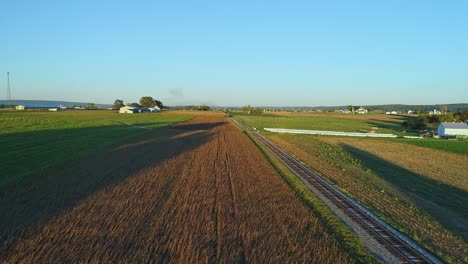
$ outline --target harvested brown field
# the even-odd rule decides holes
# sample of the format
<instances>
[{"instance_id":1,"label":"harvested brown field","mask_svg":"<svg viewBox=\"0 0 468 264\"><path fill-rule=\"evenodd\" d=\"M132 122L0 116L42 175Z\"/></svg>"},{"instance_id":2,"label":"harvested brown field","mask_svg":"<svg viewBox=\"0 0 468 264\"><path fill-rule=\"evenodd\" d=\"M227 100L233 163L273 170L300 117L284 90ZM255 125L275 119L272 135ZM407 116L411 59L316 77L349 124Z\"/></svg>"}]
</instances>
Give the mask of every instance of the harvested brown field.
<instances>
[{"instance_id":1,"label":"harvested brown field","mask_svg":"<svg viewBox=\"0 0 468 264\"><path fill-rule=\"evenodd\" d=\"M368 146L364 152L364 147L351 144L354 139L343 139L302 135L269 135L273 141L317 172L353 198L357 200L401 231L409 235L421 244L428 248L448 262L461 263L468 261L467 246L466 240L467 234L466 218L467 212L467 199L466 190L461 189L440 180L436 180L436 174L440 179L441 172L433 171L431 176L424 176L423 171L427 173L432 168L419 168L419 173L410 171L408 161L402 161L418 151L423 151L418 155L431 154L449 155L446 158L459 155L403 144L397 155L402 155L398 163L393 163L378 155L385 155L388 159L393 147L378 145L378 140L367 140L372 147ZM457 174L460 181L466 180L465 169ZM413 152L403 153L412 148L417 148ZM381 147L380 154L376 155L378 147ZM467 166L462 161L458 166ZM425 151L434 152L438 153L426 153ZM371 147L375 152L371 152Z\"/></svg>"},{"instance_id":2,"label":"harvested brown field","mask_svg":"<svg viewBox=\"0 0 468 264\"><path fill-rule=\"evenodd\" d=\"M348 138L322 137L321 140L330 143L341 145L350 145L377 156L401 167L422 175L434 180L463 190L468 191L468 157L442 151L401 143L385 140L371 140Z\"/></svg>"},{"instance_id":3,"label":"harvested brown field","mask_svg":"<svg viewBox=\"0 0 468 264\"><path fill-rule=\"evenodd\" d=\"M69 162L62 166L40 172L17 186L12 187L0 195L0 241L0 262L42 263L46 262L65 263L87 262L126 263L158 262L163 263L192 263L237 262L274 263L296 262L309 263L349 263L353 261L333 235L323 227L320 220L297 198L251 141L223 115L211 116L205 115L172 127L156 130L138 139L134 139L82 159Z\"/></svg>"}]
</instances>

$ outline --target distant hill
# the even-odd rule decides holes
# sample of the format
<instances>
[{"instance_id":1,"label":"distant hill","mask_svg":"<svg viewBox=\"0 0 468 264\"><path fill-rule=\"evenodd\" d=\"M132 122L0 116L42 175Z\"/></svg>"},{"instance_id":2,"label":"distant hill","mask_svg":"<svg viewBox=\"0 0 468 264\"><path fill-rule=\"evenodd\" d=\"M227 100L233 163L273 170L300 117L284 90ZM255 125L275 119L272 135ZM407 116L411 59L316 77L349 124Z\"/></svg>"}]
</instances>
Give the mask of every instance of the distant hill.
<instances>
[{"instance_id":1,"label":"distant hill","mask_svg":"<svg viewBox=\"0 0 468 264\"><path fill-rule=\"evenodd\" d=\"M355 105L356 108L361 106L373 110L390 111L394 111L405 112L411 110L421 112L427 112L435 109L440 110L441 106L447 106L449 112L460 112L468 110L468 103L459 103L455 104L445 104L423 105L410 105L398 104L376 105ZM278 107L262 106L262 108L276 109L287 110L322 110L324 111L342 109L347 109L347 105L341 106L316 106L312 107L306 106L282 106Z\"/></svg>"},{"instance_id":2,"label":"distant hill","mask_svg":"<svg viewBox=\"0 0 468 264\"><path fill-rule=\"evenodd\" d=\"M86 107L89 102L78 102L60 101L38 100L13 100L10 102L14 105L23 105L27 107L57 107L58 105L62 105L66 107L71 107L75 105L80 106L80 105ZM110 104L96 104L96 106L104 108L104 107L108 107L113 106ZM0 105L5 105L9 104L9 101L5 100L0 100Z\"/></svg>"}]
</instances>

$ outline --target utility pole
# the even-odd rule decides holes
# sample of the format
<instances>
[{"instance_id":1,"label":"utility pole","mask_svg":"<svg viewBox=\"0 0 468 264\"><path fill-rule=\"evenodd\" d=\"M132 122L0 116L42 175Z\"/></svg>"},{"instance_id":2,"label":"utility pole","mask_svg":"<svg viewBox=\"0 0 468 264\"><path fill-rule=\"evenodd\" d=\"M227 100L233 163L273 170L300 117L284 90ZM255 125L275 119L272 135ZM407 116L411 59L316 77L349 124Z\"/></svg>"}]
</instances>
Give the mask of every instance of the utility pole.
<instances>
[{"instance_id":1,"label":"utility pole","mask_svg":"<svg viewBox=\"0 0 468 264\"><path fill-rule=\"evenodd\" d=\"M7 72L7 98L9 105L10 108L12 108L12 104L11 95L10 85L9 72Z\"/></svg>"}]
</instances>

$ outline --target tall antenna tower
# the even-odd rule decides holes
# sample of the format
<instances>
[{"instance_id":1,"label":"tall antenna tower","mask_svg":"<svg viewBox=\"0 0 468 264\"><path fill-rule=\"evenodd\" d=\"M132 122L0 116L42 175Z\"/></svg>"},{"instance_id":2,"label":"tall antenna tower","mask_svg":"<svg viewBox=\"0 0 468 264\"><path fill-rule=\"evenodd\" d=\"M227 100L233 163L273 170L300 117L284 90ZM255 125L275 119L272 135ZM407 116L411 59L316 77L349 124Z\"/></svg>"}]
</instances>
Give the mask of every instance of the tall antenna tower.
<instances>
[{"instance_id":1,"label":"tall antenna tower","mask_svg":"<svg viewBox=\"0 0 468 264\"><path fill-rule=\"evenodd\" d=\"M9 108L12 108L12 103L11 94L10 85L9 72L7 72L7 99L9 104Z\"/></svg>"}]
</instances>

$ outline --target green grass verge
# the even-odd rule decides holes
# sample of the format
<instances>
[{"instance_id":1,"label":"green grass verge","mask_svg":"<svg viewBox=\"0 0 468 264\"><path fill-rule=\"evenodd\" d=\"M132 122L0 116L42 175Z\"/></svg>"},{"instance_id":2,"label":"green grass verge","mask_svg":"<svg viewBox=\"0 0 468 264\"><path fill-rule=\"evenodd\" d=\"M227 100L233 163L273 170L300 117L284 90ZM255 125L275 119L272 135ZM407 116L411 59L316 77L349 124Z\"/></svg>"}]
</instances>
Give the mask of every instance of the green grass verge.
<instances>
[{"instance_id":1,"label":"green grass verge","mask_svg":"<svg viewBox=\"0 0 468 264\"><path fill-rule=\"evenodd\" d=\"M426 139L418 140L406 139L404 140L399 140L399 142L404 143L415 145L417 146L429 148L463 155L468 155L468 140L457 140L435 139Z\"/></svg>"},{"instance_id":2,"label":"green grass verge","mask_svg":"<svg viewBox=\"0 0 468 264\"><path fill-rule=\"evenodd\" d=\"M88 153L99 148L117 143L129 138L145 134L152 129L163 127L192 118L191 116L162 113L134 114L120 114L108 111L65 111L61 112L0 112L0 160L3 160L0 164L0 188L8 184L13 183L38 171ZM123 123L145 127L151 129L143 129L130 126Z\"/></svg>"},{"instance_id":3,"label":"green grass verge","mask_svg":"<svg viewBox=\"0 0 468 264\"><path fill-rule=\"evenodd\" d=\"M256 142L248 133L245 133L249 138L262 152L273 167L296 195L314 214L318 216L325 228L335 235L336 239L340 242L345 250L355 259L357 263L378 263L378 262L365 247L361 240L353 233L351 229L342 222L320 199L311 192L301 179L300 179L293 173L277 158L269 151L261 145Z\"/></svg>"},{"instance_id":4,"label":"green grass verge","mask_svg":"<svg viewBox=\"0 0 468 264\"><path fill-rule=\"evenodd\" d=\"M418 133L410 132L402 132L405 130L401 124L407 119L404 117L394 117L393 119L385 120L378 120L379 115L370 115L363 119L352 119L340 117L335 115L313 116L282 116L271 114L262 114L258 115L254 114L249 115L241 113L231 113L250 127L254 127L258 129L262 129L267 127L272 128L300 129L313 130L343 131L348 132L368 131L374 128L378 128L377 133L390 133L398 135L415 135Z\"/></svg>"}]
</instances>

